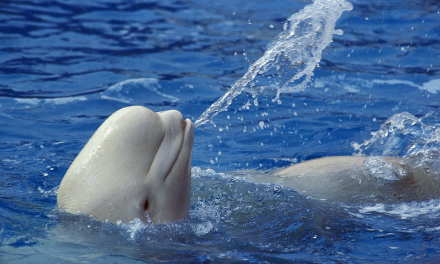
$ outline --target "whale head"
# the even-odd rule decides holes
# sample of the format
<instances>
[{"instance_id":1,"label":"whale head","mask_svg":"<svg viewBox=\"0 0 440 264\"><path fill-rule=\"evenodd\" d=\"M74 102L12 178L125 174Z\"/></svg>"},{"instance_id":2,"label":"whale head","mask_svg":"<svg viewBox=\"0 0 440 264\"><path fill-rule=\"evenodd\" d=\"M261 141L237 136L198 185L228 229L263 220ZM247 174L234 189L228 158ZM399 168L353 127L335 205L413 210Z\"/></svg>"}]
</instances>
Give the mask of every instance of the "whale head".
<instances>
[{"instance_id":1,"label":"whale head","mask_svg":"<svg viewBox=\"0 0 440 264\"><path fill-rule=\"evenodd\" d=\"M59 210L75 214L83 214L92 216L101 221L109 221L114 223L120 220L127 223L138 218L144 222L163 223L177 221L187 218L189 212L191 185L191 156L194 139L194 127L190 119L184 120L180 112L174 110L156 113L147 108L140 106L122 108L110 116L97 130L72 163L65 175L59 187L57 201Z\"/></svg>"}]
</instances>

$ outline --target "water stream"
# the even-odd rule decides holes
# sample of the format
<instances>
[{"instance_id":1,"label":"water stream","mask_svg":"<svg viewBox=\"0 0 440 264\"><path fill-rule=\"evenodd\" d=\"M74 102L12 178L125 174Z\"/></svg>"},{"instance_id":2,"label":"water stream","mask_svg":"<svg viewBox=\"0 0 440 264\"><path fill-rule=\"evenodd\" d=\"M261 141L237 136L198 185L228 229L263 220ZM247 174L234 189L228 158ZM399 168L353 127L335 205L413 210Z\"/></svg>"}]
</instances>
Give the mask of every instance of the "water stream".
<instances>
[{"instance_id":1,"label":"water stream","mask_svg":"<svg viewBox=\"0 0 440 264\"><path fill-rule=\"evenodd\" d=\"M271 101L281 103L279 96L284 91L304 90L312 78L314 69L319 66L322 52L332 41L333 34L343 35L343 31L339 29L335 29L336 22L344 11L348 11L352 10L352 4L344 0L317 0L297 13L293 14L284 25L283 30L268 46L263 56L251 65L245 75L241 78L219 99L208 108L199 118L195 123L195 128L209 121L212 122L212 118L219 113L227 110L234 98L238 96L245 88L248 88L254 100L254 105L258 107L258 95L268 87L264 85L257 85L254 81L257 75L264 75L269 79L268 86L276 86L276 94Z\"/></svg>"}]
</instances>

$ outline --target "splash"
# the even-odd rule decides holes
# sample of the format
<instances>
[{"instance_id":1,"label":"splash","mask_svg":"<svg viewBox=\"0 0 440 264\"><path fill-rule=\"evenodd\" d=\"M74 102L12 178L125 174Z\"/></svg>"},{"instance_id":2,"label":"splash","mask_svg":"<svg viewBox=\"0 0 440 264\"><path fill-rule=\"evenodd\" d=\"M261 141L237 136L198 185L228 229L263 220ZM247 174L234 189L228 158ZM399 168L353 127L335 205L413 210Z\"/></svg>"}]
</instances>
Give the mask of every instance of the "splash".
<instances>
[{"instance_id":1,"label":"splash","mask_svg":"<svg viewBox=\"0 0 440 264\"><path fill-rule=\"evenodd\" d=\"M416 218L422 216L426 216L432 219L440 214L440 200L430 200L421 202L415 201L408 203L391 204L387 204L381 203L373 205L367 205L359 209L360 214L367 214L378 213L390 215L399 217L402 219L407 219ZM419 228L426 228L425 231L435 231L440 228L427 228L422 226Z\"/></svg>"},{"instance_id":2,"label":"splash","mask_svg":"<svg viewBox=\"0 0 440 264\"><path fill-rule=\"evenodd\" d=\"M402 112L392 116L382 124L379 130L371 133L372 137L360 144L353 142L351 145L356 152L355 155L360 156L397 156L402 157L419 156L423 156L426 158L437 158L438 154L440 151L440 128L423 124L423 118L418 118L406 112ZM429 117L428 113L425 117Z\"/></svg>"},{"instance_id":3,"label":"splash","mask_svg":"<svg viewBox=\"0 0 440 264\"><path fill-rule=\"evenodd\" d=\"M363 163L363 167L364 175L368 175L368 176L389 181L397 181L402 179L407 176L407 171L402 168L395 165L391 162L388 162L384 157L378 156L369 156L371 157L366 157Z\"/></svg>"},{"instance_id":4,"label":"splash","mask_svg":"<svg viewBox=\"0 0 440 264\"><path fill-rule=\"evenodd\" d=\"M350 3L344 0L315 0L314 2L290 17L284 25L284 31L279 34L268 46L263 56L250 66L246 74L233 85L228 92L227 92L204 112L195 123L195 128L211 120L214 116L223 111L226 111L234 98L237 97L247 86L250 91L254 100L254 105L258 106L257 95L267 87L262 86L257 89L253 81L257 75L266 74L272 75L277 88L276 97L272 100L280 103L279 99L280 93L287 89L290 91L304 90L311 79L314 71L321 59L321 53L332 41L333 34L341 35L343 32L334 28L337 21L344 11L349 11L353 8ZM288 85L293 82L293 86Z\"/></svg>"}]
</instances>

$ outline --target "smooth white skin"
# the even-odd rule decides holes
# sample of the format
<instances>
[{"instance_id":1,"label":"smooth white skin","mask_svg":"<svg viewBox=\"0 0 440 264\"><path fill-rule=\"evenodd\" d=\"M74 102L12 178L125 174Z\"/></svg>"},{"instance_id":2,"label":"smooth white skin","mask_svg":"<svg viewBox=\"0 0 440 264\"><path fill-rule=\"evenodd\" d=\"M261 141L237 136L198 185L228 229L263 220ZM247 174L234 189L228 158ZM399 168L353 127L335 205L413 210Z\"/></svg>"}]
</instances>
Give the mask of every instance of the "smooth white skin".
<instances>
[{"instance_id":1,"label":"smooth white skin","mask_svg":"<svg viewBox=\"0 0 440 264\"><path fill-rule=\"evenodd\" d=\"M401 202L420 201L432 199L438 199L440 196L440 177L437 176L430 165L422 162L416 158L404 158L384 157L385 160L397 169L405 172L404 176L397 180L388 180L370 175L365 171L365 166L364 162L367 157L344 156L334 156L306 161L275 172L271 172L272 175L254 174L251 179L258 182L269 182L281 184L294 190L301 194L313 199L331 202L339 202L348 204L353 203L366 202L370 203L383 202Z\"/></svg>"},{"instance_id":2,"label":"smooth white skin","mask_svg":"<svg viewBox=\"0 0 440 264\"><path fill-rule=\"evenodd\" d=\"M109 221L114 223L119 220L126 223L138 218L144 222L163 223L181 220L188 217L190 203L191 181L191 156L194 139L194 126L189 119L184 121L182 115L177 111L169 111L156 113L142 106L134 106L124 108L114 113L101 125L75 159L66 173L60 185L57 198L58 208L69 213L90 215L101 221Z\"/></svg>"}]
</instances>

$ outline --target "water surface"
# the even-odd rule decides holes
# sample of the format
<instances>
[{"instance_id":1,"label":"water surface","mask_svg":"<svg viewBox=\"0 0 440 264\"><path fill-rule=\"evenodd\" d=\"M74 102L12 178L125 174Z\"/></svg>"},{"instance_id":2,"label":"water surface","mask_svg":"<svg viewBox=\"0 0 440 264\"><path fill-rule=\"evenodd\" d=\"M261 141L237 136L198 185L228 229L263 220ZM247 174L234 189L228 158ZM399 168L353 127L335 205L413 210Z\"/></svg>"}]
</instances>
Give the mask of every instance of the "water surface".
<instances>
[{"instance_id":1,"label":"water surface","mask_svg":"<svg viewBox=\"0 0 440 264\"><path fill-rule=\"evenodd\" d=\"M343 30L343 35L333 35L333 41L323 52L310 84L304 90L280 93L279 102L273 102L277 89L267 89L259 95L258 107L253 102L252 91L245 89L224 112L196 129L192 165L192 196L190 219L182 223L157 226L135 222L118 225L98 222L90 218L62 214L56 210L56 192L65 171L98 126L114 111L130 105L143 105L157 111L176 109L194 121L248 71L249 66L263 56L268 44L282 31L286 19L313 2L305 1L149 1L13 1L0 3L0 258L4 263L73 262L99 263L118 262L130 263L165 262L370 263L374 262L433 263L440 257L440 200L351 205L318 203L280 185L249 182L242 171L261 171L324 156L345 155L383 155L400 156L417 155L431 160L435 166L439 143L439 33L440 6L434 1L351 1L354 10L342 13L334 28Z\"/></svg>"}]
</instances>

